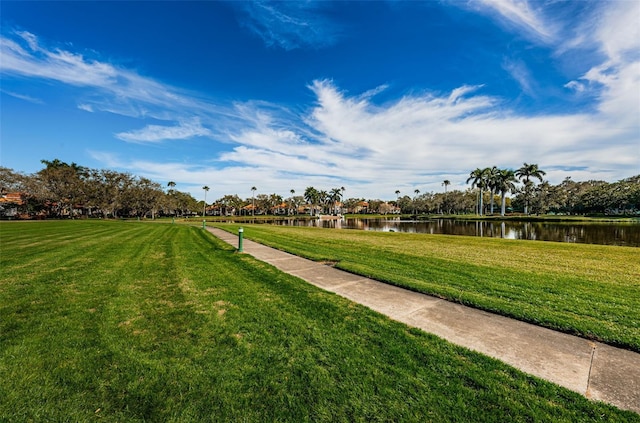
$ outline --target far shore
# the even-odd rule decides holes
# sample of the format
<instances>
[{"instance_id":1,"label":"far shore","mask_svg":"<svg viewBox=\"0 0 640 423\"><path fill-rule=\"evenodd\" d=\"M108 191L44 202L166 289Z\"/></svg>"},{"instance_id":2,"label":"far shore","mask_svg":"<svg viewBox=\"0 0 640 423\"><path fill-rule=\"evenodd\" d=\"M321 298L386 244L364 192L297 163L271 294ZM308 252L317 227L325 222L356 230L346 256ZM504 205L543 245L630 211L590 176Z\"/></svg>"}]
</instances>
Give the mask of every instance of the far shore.
<instances>
[{"instance_id":1,"label":"far shore","mask_svg":"<svg viewBox=\"0 0 640 423\"><path fill-rule=\"evenodd\" d=\"M487 221L518 221L541 222L613 222L640 223L640 216L617 215L603 215L599 216L587 215L536 215L510 214L503 216L498 214L480 215L469 214L461 215L437 214L423 214L415 215L405 214L401 215L397 214L346 214L339 216L325 215L321 215L324 219L328 218L339 219L391 219L412 220L432 220L436 219L457 220L476 221L480 220ZM210 221L233 221L237 222L264 221L276 221L296 219L303 220L313 220L321 217L318 215L298 214L296 215L267 215L245 216L206 216L203 220ZM181 220L192 221L195 219L202 219L202 216L175 218Z\"/></svg>"}]
</instances>

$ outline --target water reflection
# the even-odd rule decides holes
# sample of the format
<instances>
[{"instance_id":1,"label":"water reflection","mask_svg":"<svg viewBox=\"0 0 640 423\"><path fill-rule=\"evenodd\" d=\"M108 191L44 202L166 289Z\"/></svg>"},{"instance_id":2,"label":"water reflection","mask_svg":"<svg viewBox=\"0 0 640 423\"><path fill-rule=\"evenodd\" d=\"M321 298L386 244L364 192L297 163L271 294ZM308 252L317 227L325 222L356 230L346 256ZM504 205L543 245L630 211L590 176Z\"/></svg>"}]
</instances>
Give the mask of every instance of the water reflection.
<instances>
[{"instance_id":1,"label":"water reflection","mask_svg":"<svg viewBox=\"0 0 640 423\"><path fill-rule=\"evenodd\" d=\"M640 223L578 223L544 222L490 221L461 221L445 219L436 219L424 221L412 221L396 219L347 219L325 220L303 220L293 219L282 221L274 221L269 223L294 226L311 226L340 229L355 229L376 231L418 233L495 237L510 239L516 239L595 244L629 246L640 247Z\"/></svg>"}]
</instances>

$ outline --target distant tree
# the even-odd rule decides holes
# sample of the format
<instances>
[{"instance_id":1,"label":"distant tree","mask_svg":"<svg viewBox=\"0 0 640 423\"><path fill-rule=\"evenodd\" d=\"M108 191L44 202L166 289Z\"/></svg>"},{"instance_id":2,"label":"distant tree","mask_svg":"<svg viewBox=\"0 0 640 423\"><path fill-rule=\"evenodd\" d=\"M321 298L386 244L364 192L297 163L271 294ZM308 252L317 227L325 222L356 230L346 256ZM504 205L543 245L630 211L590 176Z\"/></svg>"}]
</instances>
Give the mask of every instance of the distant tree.
<instances>
[{"instance_id":1,"label":"distant tree","mask_svg":"<svg viewBox=\"0 0 640 423\"><path fill-rule=\"evenodd\" d=\"M233 214L237 213L241 210L243 203L242 199L237 195L226 195L221 198L215 201L220 207L220 214L225 216L229 214L229 209L233 210Z\"/></svg>"},{"instance_id":2,"label":"distant tree","mask_svg":"<svg viewBox=\"0 0 640 423\"><path fill-rule=\"evenodd\" d=\"M489 189L490 193L490 213L493 214L494 210L494 198L497 187L498 180L500 176L500 170L496 166L492 166L494 167L484 169L485 177L485 186Z\"/></svg>"},{"instance_id":3,"label":"distant tree","mask_svg":"<svg viewBox=\"0 0 640 423\"><path fill-rule=\"evenodd\" d=\"M199 210L199 203L192 195L178 191L177 190L174 194L178 207L180 211L181 215L186 215L184 214L190 215L198 210Z\"/></svg>"},{"instance_id":4,"label":"distant tree","mask_svg":"<svg viewBox=\"0 0 640 423\"><path fill-rule=\"evenodd\" d=\"M252 215L255 216L255 199L254 194L257 189L255 186L253 186L251 187L252 195Z\"/></svg>"},{"instance_id":5,"label":"distant tree","mask_svg":"<svg viewBox=\"0 0 640 423\"><path fill-rule=\"evenodd\" d=\"M29 209L41 208L41 204L32 198L29 187L35 184L31 183L32 178L19 172L16 172L12 169L0 166L0 196L5 197L2 205L0 205L0 215L13 210L12 214L17 212L21 214L29 211ZM12 200L5 196L10 193L13 194Z\"/></svg>"},{"instance_id":6,"label":"distant tree","mask_svg":"<svg viewBox=\"0 0 640 423\"><path fill-rule=\"evenodd\" d=\"M543 181L543 176L547 174L540 169L537 164L528 164L525 162L522 167L516 170L515 175L518 178L522 181L524 185L523 190L525 206L524 207L524 213L527 214L529 213L529 203L531 199L533 186L533 181L531 181L532 178L537 179L541 182Z\"/></svg>"},{"instance_id":7,"label":"distant tree","mask_svg":"<svg viewBox=\"0 0 640 423\"><path fill-rule=\"evenodd\" d=\"M446 179L441 183L444 187L445 193L442 203L442 210L444 214L446 208L446 213L450 213L450 208L448 200L447 191L447 187L451 184L450 180Z\"/></svg>"},{"instance_id":8,"label":"distant tree","mask_svg":"<svg viewBox=\"0 0 640 423\"><path fill-rule=\"evenodd\" d=\"M142 178L134 178L127 194L126 202L129 207L131 213L136 216L143 217L150 214L152 219L154 219L161 205L163 194L160 184L152 181L150 179L141 177Z\"/></svg>"},{"instance_id":9,"label":"distant tree","mask_svg":"<svg viewBox=\"0 0 640 423\"><path fill-rule=\"evenodd\" d=\"M319 193L314 187L310 186L305 189L304 195L303 195L308 204L311 204L312 208L311 209L311 216L315 215L316 207L317 202L318 204L319 198Z\"/></svg>"},{"instance_id":10,"label":"distant tree","mask_svg":"<svg viewBox=\"0 0 640 423\"><path fill-rule=\"evenodd\" d=\"M10 192L15 192L22 191L25 186L25 180L27 176L19 172L16 172L12 169L5 167L0 166L0 194L4 194Z\"/></svg>"},{"instance_id":11,"label":"distant tree","mask_svg":"<svg viewBox=\"0 0 640 423\"><path fill-rule=\"evenodd\" d=\"M260 194L255 198L256 208L260 214L266 214L273 213L275 209L281 205L283 201L282 197L278 194L272 193L274 194Z\"/></svg>"},{"instance_id":12,"label":"distant tree","mask_svg":"<svg viewBox=\"0 0 640 423\"><path fill-rule=\"evenodd\" d=\"M120 213L129 202L128 200L134 180L133 176L127 173L123 173L111 170L102 170L95 174L101 188L96 193L96 203L105 217L111 216L117 218Z\"/></svg>"},{"instance_id":13,"label":"distant tree","mask_svg":"<svg viewBox=\"0 0 640 423\"><path fill-rule=\"evenodd\" d=\"M482 216L483 206L483 192L485 187L486 181L486 175L484 169L477 168L471 172L469 177L466 182L468 183L471 182L472 189L478 188L479 194L478 206L477 213Z\"/></svg>"},{"instance_id":14,"label":"distant tree","mask_svg":"<svg viewBox=\"0 0 640 423\"><path fill-rule=\"evenodd\" d=\"M318 203L321 207L321 214L325 214L326 210L328 210L330 204L330 200L329 193L325 190L319 190L318 193Z\"/></svg>"},{"instance_id":15,"label":"distant tree","mask_svg":"<svg viewBox=\"0 0 640 423\"><path fill-rule=\"evenodd\" d=\"M515 171L508 169L499 170L497 177L495 179L495 189L500 193L501 197L501 216L505 216L506 208L506 194L511 191L515 191L515 183L517 180L515 176Z\"/></svg>"},{"instance_id":16,"label":"distant tree","mask_svg":"<svg viewBox=\"0 0 640 423\"><path fill-rule=\"evenodd\" d=\"M72 216L74 212L74 206L83 204L87 199L85 196L85 184L89 175L89 170L74 163L68 164L57 159L52 160L54 161L41 160L41 163L46 164L45 168L36 173L36 178L38 181L38 190L35 195L42 201L50 204L50 211L57 216Z\"/></svg>"},{"instance_id":17,"label":"distant tree","mask_svg":"<svg viewBox=\"0 0 640 423\"><path fill-rule=\"evenodd\" d=\"M290 190L291 197L290 197L288 213L286 214L296 214L297 212L297 208L294 200L295 190L293 189Z\"/></svg>"},{"instance_id":18,"label":"distant tree","mask_svg":"<svg viewBox=\"0 0 640 423\"><path fill-rule=\"evenodd\" d=\"M333 188L329 193L329 201L333 204L334 212L334 213L338 213L337 207L337 203L341 201L344 188Z\"/></svg>"},{"instance_id":19,"label":"distant tree","mask_svg":"<svg viewBox=\"0 0 640 423\"><path fill-rule=\"evenodd\" d=\"M383 202L382 200L378 199L369 199L368 201L367 199L368 206L367 213L379 213L380 211L380 207Z\"/></svg>"}]
</instances>

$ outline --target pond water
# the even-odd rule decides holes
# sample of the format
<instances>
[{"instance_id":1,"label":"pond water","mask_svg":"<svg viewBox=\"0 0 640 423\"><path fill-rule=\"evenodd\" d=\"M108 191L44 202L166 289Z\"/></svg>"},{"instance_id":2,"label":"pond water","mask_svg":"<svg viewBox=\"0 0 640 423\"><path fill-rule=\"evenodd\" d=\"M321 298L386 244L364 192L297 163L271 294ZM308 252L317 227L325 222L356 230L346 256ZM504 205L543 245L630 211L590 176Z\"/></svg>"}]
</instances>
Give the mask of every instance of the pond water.
<instances>
[{"instance_id":1,"label":"pond water","mask_svg":"<svg viewBox=\"0 0 640 423\"><path fill-rule=\"evenodd\" d=\"M438 219L415 221L395 219L370 219L351 218L335 220L311 220L293 219L267 222L273 224L299 226L311 226L341 229L355 229L377 231L418 233L459 235L547 241L598 244L640 247L640 223L590 222L569 223L559 222L480 221L464 221L445 219Z\"/></svg>"}]
</instances>

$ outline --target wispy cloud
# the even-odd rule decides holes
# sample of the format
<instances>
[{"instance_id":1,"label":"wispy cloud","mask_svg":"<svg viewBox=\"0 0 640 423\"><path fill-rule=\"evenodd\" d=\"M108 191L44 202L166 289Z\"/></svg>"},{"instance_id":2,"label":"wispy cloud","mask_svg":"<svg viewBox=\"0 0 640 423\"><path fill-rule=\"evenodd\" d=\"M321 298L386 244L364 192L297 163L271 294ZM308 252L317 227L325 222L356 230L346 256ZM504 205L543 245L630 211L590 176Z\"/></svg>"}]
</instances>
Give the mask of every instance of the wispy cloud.
<instances>
[{"instance_id":1,"label":"wispy cloud","mask_svg":"<svg viewBox=\"0 0 640 423\"><path fill-rule=\"evenodd\" d=\"M637 129L640 112L640 97L637 90L640 85L640 29L637 23L640 16L640 3L634 1L605 2L589 14L582 26L591 29L572 43L576 48L597 49L602 53L603 60L585 71L580 77L567 83L565 87L575 90L579 94L588 93L595 94L599 100L599 109L604 117L625 127ZM635 138L636 146L640 135L639 130Z\"/></svg>"},{"instance_id":2,"label":"wispy cloud","mask_svg":"<svg viewBox=\"0 0 640 423\"><path fill-rule=\"evenodd\" d=\"M623 62L640 60L640 27L637 22L640 18L640 3L636 1L620 1L613 4L602 12L604 16L596 25L597 29L594 36L599 43L603 52L614 62ZM598 16L593 16L592 19L598 19Z\"/></svg>"},{"instance_id":3,"label":"wispy cloud","mask_svg":"<svg viewBox=\"0 0 640 423\"><path fill-rule=\"evenodd\" d=\"M93 107L89 104L82 103L77 105L78 109L86 111L92 113L94 112Z\"/></svg>"},{"instance_id":4,"label":"wispy cloud","mask_svg":"<svg viewBox=\"0 0 640 423\"><path fill-rule=\"evenodd\" d=\"M180 121L178 125L173 126L149 125L139 130L118 133L114 135L120 139L128 142L145 143L155 143L167 140L179 140L202 136L208 136L212 134L210 130L201 125L200 119L196 118Z\"/></svg>"},{"instance_id":5,"label":"wispy cloud","mask_svg":"<svg viewBox=\"0 0 640 423\"><path fill-rule=\"evenodd\" d=\"M89 89L79 107L84 110L102 111L134 117L149 117L162 120L170 120L185 119L195 114L214 115L225 115L231 110L199 99L191 93L139 74L135 71L93 58L86 57L82 54L58 48L51 48L42 44L36 35L25 31L15 32L13 37L2 35L0 39L0 70L6 78L14 76L48 80L82 88Z\"/></svg>"},{"instance_id":6,"label":"wispy cloud","mask_svg":"<svg viewBox=\"0 0 640 423\"><path fill-rule=\"evenodd\" d=\"M556 36L556 29L552 21L544 19L543 15L540 9L545 6L538 2L531 2L527 0L482 0L475 2L453 2L453 4L469 8L483 14L491 16L506 25L515 28L515 30L538 42L547 43L553 40ZM536 6L540 8L536 10Z\"/></svg>"},{"instance_id":7,"label":"wispy cloud","mask_svg":"<svg viewBox=\"0 0 640 423\"><path fill-rule=\"evenodd\" d=\"M327 4L322 2L304 1L287 2L271 1L233 2L240 15L240 24L259 36L268 47L277 47L287 50L310 47L319 48L331 45L338 41L341 30L337 23L323 16L322 10Z\"/></svg>"},{"instance_id":8,"label":"wispy cloud","mask_svg":"<svg viewBox=\"0 0 640 423\"><path fill-rule=\"evenodd\" d=\"M117 72L113 66L93 60L87 60L81 55L58 49L48 50L40 46L36 36L25 31L15 33L16 37L12 39L2 36L0 40L0 50L3 59L0 65L0 69L6 74L11 74L55 80L73 85L112 86L116 81Z\"/></svg>"},{"instance_id":9,"label":"wispy cloud","mask_svg":"<svg viewBox=\"0 0 640 423\"><path fill-rule=\"evenodd\" d=\"M15 92L2 89L1 92L10 96L35 104L44 104L44 101L38 98L33 97L28 95L17 93Z\"/></svg>"},{"instance_id":10,"label":"wispy cloud","mask_svg":"<svg viewBox=\"0 0 640 423\"><path fill-rule=\"evenodd\" d=\"M531 97L537 97L535 85L536 84L528 68L524 62L520 60L507 60L505 59L502 66L520 86L523 93Z\"/></svg>"}]
</instances>

